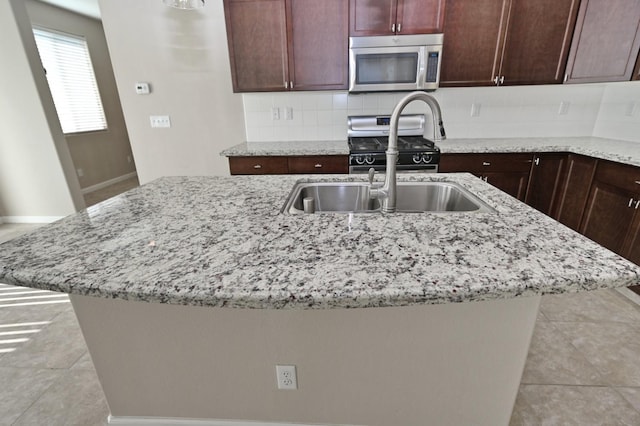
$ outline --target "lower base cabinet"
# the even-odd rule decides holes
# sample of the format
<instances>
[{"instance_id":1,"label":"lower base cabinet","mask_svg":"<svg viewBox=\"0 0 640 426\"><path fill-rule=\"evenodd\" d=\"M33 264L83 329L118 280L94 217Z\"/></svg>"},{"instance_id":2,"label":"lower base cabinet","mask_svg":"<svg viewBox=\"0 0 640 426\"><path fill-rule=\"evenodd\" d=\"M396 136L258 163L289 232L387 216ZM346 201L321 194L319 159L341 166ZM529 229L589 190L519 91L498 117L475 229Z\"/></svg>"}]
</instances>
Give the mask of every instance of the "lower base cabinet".
<instances>
[{"instance_id":1,"label":"lower base cabinet","mask_svg":"<svg viewBox=\"0 0 640 426\"><path fill-rule=\"evenodd\" d=\"M326 156L258 156L236 157L229 157L230 175L279 174L344 174L348 173L348 157L345 155L328 155Z\"/></svg>"},{"instance_id":2,"label":"lower base cabinet","mask_svg":"<svg viewBox=\"0 0 640 426\"><path fill-rule=\"evenodd\" d=\"M479 177L497 188L522 201L526 199L526 194L532 161L532 154L517 154L500 153L496 154L448 154L442 155L439 166L439 172L469 172Z\"/></svg>"}]
</instances>

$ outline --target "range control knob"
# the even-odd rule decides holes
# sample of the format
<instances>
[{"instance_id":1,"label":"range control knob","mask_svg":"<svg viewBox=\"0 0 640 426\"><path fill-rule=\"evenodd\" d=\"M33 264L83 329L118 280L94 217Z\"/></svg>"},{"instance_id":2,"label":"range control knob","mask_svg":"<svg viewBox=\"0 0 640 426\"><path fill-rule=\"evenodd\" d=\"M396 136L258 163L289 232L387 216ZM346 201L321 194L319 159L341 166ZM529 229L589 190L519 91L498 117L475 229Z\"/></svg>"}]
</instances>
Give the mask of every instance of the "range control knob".
<instances>
[{"instance_id":1,"label":"range control knob","mask_svg":"<svg viewBox=\"0 0 640 426\"><path fill-rule=\"evenodd\" d=\"M423 157L419 154L414 154L412 158L413 162L413 163L418 164L421 162L422 158Z\"/></svg>"},{"instance_id":2,"label":"range control knob","mask_svg":"<svg viewBox=\"0 0 640 426\"><path fill-rule=\"evenodd\" d=\"M433 160L433 156L428 154L424 154L423 156L422 154L422 162L427 164L432 162Z\"/></svg>"},{"instance_id":3,"label":"range control knob","mask_svg":"<svg viewBox=\"0 0 640 426\"><path fill-rule=\"evenodd\" d=\"M374 162L375 161L373 156L369 155L367 155L364 160L368 165L372 165Z\"/></svg>"},{"instance_id":4,"label":"range control knob","mask_svg":"<svg viewBox=\"0 0 640 426\"><path fill-rule=\"evenodd\" d=\"M365 158L362 156L356 156L355 159L356 164L363 165L365 161Z\"/></svg>"}]
</instances>

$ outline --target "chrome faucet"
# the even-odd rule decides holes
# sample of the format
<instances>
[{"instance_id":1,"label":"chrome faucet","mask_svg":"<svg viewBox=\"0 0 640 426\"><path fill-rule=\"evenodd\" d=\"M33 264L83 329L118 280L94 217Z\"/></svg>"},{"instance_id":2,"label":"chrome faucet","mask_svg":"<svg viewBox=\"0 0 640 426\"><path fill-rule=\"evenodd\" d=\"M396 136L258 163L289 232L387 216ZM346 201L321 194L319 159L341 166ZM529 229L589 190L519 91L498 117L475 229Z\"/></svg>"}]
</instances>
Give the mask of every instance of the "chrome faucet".
<instances>
[{"instance_id":1,"label":"chrome faucet","mask_svg":"<svg viewBox=\"0 0 640 426\"><path fill-rule=\"evenodd\" d=\"M433 96L421 91L416 91L410 93L399 101L392 113L390 120L389 137L388 148L386 152L386 169L384 185L380 188L371 188L370 193L372 198L379 198L382 202L382 211L385 213L392 213L396 211L397 192L396 171L397 160L399 153L397 147L397 140L398 124L401 113L406 106L411 102L415 100L420 100L425 102L430 108L432 114L434 130L434 135L433 142L438 143L447 138L443 124L441 110L438 102Z\"/></svg>"}]
</instances>

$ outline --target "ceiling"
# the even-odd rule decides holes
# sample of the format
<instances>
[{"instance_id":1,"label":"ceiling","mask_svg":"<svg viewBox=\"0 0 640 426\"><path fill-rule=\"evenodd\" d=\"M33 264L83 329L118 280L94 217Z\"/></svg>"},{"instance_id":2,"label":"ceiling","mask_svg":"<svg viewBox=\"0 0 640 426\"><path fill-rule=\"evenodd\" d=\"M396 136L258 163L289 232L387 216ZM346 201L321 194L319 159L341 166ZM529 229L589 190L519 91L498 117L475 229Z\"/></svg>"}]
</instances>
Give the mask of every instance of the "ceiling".
<instances>
[{"instance_id":1,"label":"ceiling","mask_svg":"<svg viewBox=\"0 0 640 426\"><path fill-rule=\"evenodd\" d=\"M98 0L40 0L40 1L65 9L96 19L100 20L101 18Z\"/></svg>"}]
</instances>

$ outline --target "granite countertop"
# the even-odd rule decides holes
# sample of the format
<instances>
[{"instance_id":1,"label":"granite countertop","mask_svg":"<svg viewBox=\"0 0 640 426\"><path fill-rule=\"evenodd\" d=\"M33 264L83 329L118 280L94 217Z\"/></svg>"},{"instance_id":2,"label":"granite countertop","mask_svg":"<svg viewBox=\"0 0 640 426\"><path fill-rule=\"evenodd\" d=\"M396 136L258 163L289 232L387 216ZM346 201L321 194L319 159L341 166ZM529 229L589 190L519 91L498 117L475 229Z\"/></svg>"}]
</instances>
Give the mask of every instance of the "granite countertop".
<instances>
[{"instance_id":1,"label":"granite countertop","mask_svg":"<svg viewBox=\"0 0 640 426\"><path fill-rule=\"evenodd\" d=\"M176 304L241 308L310 309L377 307L476 301L627 286L640 283L640 268L469 174L443 174L400 175L399 180L453 181L462 185L497 210L493 213L353 214L286 215L280 212L295 181L365 180L359 175L307 175L161 178L23 236L0 245L0 282L83 295Z\"/></svg>"},{"instance_id":2,"label":"granite countertop","mask_svg":"<svg viewBox=\"0 0 640 426\"><path fill-rule=\"evenodd\" d=\"M219 154L222 156L232 157L233 156L285 156L308 155L348 155L349 151L346 140L338 141L300 141L278 142L245 142L224 150Z\"/></svg>"},{"instance_id":3,"label":"granite countertop","mask_svg":"<svg viewBox=\"0 0 640 426\"><path fill-rule=\"evenodd\" d=\"M640 143L594 137L540 137L538 138L496 138L474 139L447 139L437 144L443 153L475 153L562 152L569 152L636 166L640 166ZM300 155L347 155L349 151L346 141L307 141L303 142L246 142L222 151L221 156L255 156Z\"/></svg>"}]
</instances>

